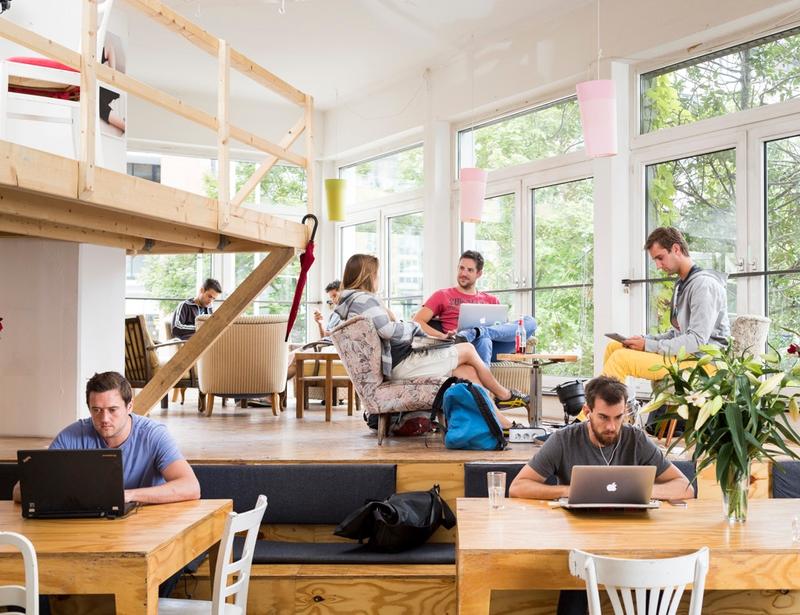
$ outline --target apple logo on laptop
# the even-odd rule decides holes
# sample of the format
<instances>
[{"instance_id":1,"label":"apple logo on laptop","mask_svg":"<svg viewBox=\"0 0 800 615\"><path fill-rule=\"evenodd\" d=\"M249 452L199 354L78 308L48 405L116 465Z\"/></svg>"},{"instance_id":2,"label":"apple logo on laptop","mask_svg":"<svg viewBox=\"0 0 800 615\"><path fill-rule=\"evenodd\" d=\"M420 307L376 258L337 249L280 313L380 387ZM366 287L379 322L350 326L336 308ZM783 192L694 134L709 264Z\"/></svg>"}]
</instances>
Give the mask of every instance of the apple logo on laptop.
<instances>
[{"instance_id":1,"label":"apple logo on laptop","mask_svg":"<svg viewBox=\"0 0 800 615\"><path fill-rule=\"evenodd\" d=\"M610 492L614 492L617 490L617 486L616 482L613 482L607 485L606 486L606 490Z\"/></svg>"}]
</instances>

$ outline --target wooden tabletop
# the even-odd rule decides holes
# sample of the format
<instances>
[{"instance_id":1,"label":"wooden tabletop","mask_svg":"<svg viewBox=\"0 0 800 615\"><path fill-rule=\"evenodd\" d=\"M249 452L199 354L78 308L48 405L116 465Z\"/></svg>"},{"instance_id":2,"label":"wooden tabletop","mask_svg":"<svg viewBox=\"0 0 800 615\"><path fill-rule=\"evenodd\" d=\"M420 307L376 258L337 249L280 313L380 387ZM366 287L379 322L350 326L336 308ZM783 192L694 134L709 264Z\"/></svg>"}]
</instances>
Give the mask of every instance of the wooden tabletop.
<instances>
[{"instance_id":1,"label":"wooden tabletop","mask_svg":"<svg viewBox=\"0 0 800 615\"><path fill-rule=\"evenodd\" d=\"M198 500L168 504L144 506L123 519L78 519L32 520L22 518L20 504L0 500L0 529L24 534L33 544L37 554L39 570L40 592L44 594L115 594L117 614L156 613L158 585L198 555L219 542L232 504L230 500ZM22 566L17 551L7 546L0 546L0 584L22 582Z\"/></svg>"},{"instance_id":2,"label":"wooden tabletop","mask_svg":"<svg viewBox=\"0 0 800 615\"><path fill-rule=\"evenodd\" d=\"M528 354L501 353L497 355L497 361L527 362L538 361L561 362L577 362L579 356L572 354L537 354L539 353Z\"/></svg>"},{"instance_id":3,"label":"wooden tabletop","mask_svg":"<svg viewBox=\"0 0 800 615\"><path fill-rule=\"evenodd\" d=\"M323 360L328 359L332 359L336 360L340 358L338 354L335 350L323 350L319 351L310 351L296 352L294 356L295 360L314 360L319 359Z\"/></svg>"},{"instance_id":4,"label":"wooden tabletop","mask_svg":"<svg viewBox=\"0 0 800 615\"><path fill-rule=\"evenodd\" d=\"M731 525L723 516L721 504L715 501L689 500L686 508L674 507L663 501L660 509L645 511L568 511L541 501L506 499L504 509L490 511L487 499L459 498L457 502L457 562L459 615L488 614L492 590L543 589L580 589L584 583L569 574L568 553L574 547L597 554L636 559L672 557L692 552L704 546L710 548L710 566L705 587L710 590L800 589L800 547L792 542L792 517L800 512L800 500L782 499L758 499L749 501L748 521Z\"/></svg>"}]
</instances>

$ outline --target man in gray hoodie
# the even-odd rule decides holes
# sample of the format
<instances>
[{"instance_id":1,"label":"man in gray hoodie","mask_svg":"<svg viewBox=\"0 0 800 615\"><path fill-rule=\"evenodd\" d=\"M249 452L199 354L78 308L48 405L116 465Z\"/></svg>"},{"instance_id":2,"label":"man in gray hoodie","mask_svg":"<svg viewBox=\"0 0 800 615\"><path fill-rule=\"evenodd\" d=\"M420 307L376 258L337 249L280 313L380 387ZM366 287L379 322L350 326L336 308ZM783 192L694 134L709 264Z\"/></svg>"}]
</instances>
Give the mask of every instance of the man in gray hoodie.
<instances>
[{"instance_id":1,"label":"man in gray hoodie","mask_svg":"<svg viewBox=\"0 0 800 615\"><path fill-rule=\"evenodd\" d=\"M648 235L645 247L657 268L671 275L677 274L678 278L673 291L670 316L672 328L662 334L629 337L622 342L610 342L606 349L602 375L612 376L623 382L627 376L658 381L666 375L666 369L651 371L652 366L672 362L682 347L687 354L696 353L701 345L709 344L721 347L725 345L730 334L730 329L727 309L726 274L702 269L693 263L689 253L687 242L679 230L673 227L658 227Z\"/></svg>"}]
</instances>

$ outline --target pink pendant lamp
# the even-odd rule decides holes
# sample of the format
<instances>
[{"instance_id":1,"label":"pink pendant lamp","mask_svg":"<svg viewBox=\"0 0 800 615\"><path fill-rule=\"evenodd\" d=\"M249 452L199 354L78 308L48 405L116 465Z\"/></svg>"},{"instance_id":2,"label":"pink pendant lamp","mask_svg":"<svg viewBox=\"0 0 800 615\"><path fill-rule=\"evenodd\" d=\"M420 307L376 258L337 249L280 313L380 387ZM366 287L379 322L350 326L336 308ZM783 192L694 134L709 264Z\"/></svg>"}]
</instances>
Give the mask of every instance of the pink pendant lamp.
<instances>
[{"instance_id":1,"label":"pink pendant lamp","mask_svg":"<svg viewBox=\"0 0 800 615\"><path fill-rule=\"evenodd\" d=\"M596 158L616 155L618 151L617 134L616 99L615 86L613 80L594 80L577 84L576 88L586 153L588 157Z\"/></svg>"},{"instance_id":2,"label":"pink pendant lamp","mask_svg":"<svg viewBox=\"0 0 800 615\"><path fill-rule=\"evenodd\" d=\"M586 155L592 158L612 156L618 154L617 133L616 100L615 83L611 80L599 79L599 69L602 52L600 45L600 0L597 1L597 79L580 83L576 85Z\"/></svg>"},{"instance_id":3,"label":"pink pendant lamp","mask_svg":"<svg viewBox=\"0 0 800 615\"><path fill-rule=\"evenodd\" d=\"M479 168L468 168L460 169L460 218L462 222L480 222L481 220L485 197L488 172Z\"/></svg>"}]
</instances>

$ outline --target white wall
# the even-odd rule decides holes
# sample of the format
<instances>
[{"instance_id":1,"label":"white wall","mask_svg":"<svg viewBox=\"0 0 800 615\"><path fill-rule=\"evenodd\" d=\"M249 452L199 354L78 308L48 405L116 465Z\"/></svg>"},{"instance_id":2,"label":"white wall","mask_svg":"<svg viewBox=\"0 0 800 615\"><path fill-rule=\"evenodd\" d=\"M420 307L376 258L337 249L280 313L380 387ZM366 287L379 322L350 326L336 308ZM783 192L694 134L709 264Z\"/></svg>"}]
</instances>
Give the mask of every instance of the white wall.
<instances>
[{"instance_id":1,"label":"white wall","mask_svg":"<svg viewBox=\"0 0 800 615\"><path fill-rule=\"evenodd\" d=\"M51 436L84 413L83 391L87 377L99 370L124 370L124 254L122 250L59 241L23 238L0 238L0 277L8 291L0 300L0 314L3 318L4 329L0 336L0 435L33 436Z\"/></svg>"},{"instance_id":2,"label":"white wall","mask_svg":"<svg viewBox=\"0 0 800 615\"><path fill-rule=\"evenodd\" d=\"M470 60L465 54L439 65L431 66L432 100L426 103L422 70L418 76L358 95L326 113L326 143L332 143L332 132L336 133L336 151L324 151L327 157L350 154L372 144L423 126L429 105L434 119L459 122L471 116L474 108L478 114L489 115L513 106L574 92L574 84L595 75L597 29L595 3L589 3L551 23L524 23L513 32L476 34ZM764 0L729 0L724 2L681 0L666 3L659 0L602 0L601 5L601 46L604 58L632 62L661 56L668 64L702 52L705 43L751 32L753 37L761 36L765 27L787 26L785 18L800 9L798 1Z\"/></svg>"},{"instance_id":3,"label":"white wall","mask_svg":"<svg viewBox=\"0 0 800 615\"><path fill-rule=\"evenodd\" d=\"M79 415L88 416L84 391L86 382L95 372L116 371L124 374L125 250L87 244L78 244L78 302L77 325L78 332L77 359L78 371L76 407Z\"/></svg>"}]
</instances>

